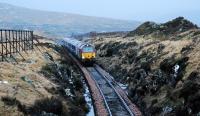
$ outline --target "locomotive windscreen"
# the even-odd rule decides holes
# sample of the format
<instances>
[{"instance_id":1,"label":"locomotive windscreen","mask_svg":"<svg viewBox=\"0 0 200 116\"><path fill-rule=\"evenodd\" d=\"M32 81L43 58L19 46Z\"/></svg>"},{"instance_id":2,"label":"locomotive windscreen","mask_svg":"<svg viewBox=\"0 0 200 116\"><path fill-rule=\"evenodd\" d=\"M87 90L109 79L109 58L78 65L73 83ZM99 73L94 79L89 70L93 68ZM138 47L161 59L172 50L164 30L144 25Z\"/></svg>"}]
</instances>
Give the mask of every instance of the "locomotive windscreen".
<instances>
[{"instance_id":1,"label":"locomotive windscreen","mask_svg":"<svg viewBox=\"0 0 200 116\"><path fill-rule=\"evenodd\" d=\"M83 52L93 52L93 50L94 52L93 47L84 47L83 50Z\"/></svg>"}]
</instances>

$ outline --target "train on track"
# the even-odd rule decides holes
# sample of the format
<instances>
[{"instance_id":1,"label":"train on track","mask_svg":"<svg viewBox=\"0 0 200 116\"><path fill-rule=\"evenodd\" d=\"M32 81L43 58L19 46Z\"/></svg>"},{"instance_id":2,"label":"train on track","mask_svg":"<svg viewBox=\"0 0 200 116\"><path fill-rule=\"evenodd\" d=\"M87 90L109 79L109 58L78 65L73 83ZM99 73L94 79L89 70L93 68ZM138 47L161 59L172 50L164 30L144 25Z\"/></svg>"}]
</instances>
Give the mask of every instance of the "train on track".
<instances>
[{"instance_id":1,"label":"train on track","mask_svg":"<svg viewBox=\"0 0 200 116\"><path fill-rule=\"evenodd\" d=\"M82 62L85 64L93 64L95 60L96 56L96 51L94 46L85 42L80 41L75 39L69 38L64 38L62 41L62 45L65 47L72 53Z\"/></svg>"}]
</instances>

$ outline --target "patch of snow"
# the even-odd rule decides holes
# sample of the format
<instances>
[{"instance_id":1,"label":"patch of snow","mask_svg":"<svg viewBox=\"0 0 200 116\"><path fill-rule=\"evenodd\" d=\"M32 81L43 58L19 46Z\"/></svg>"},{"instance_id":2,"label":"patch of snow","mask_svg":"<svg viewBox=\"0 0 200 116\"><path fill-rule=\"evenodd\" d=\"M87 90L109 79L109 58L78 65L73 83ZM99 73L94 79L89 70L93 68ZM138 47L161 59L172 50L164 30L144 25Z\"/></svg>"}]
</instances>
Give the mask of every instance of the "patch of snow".
<instances>
[{"instance_id":1,"label":"patch of snow","mask_svg":"<svg viewBox=\"0 0 200 116\"><path fill-rule=\"evenodd\" d=\"M174 67L175 73L177 73L180 67L179 65L175 65Z\"/></svg>"},{"instance_id":2,"label":"patch of snow","mask_svg":"<svg viewBox=\"0 0 200 116\"><path fill-rule=\"evenodd\" d=\"M94 111L94 107L93 106L91 97L88 87L87 88L86 84L84 84L86 89L85 90L84 96L86 101L90 108L89 113L88 111L87 116L94 116L95 115Z\"/></svg>"},{"instance_id":3,"label":"patch of snow","mask_svg":"<svg viewBox=\"0 0 200 116\"><path fill-rule=\"evenodd\" d=\"M65 89L65 92L67 96L73 97L74 96L70 91L70 89Z\"/></svg>"},{"instance_id":4,"label":"patch of snow","mask_svg":"<svg viewBox=\"0 0 200 116\"><path fill-rule=\"evenodd\" d=\"M0 84L8 84L8 81L0 81Z\"/></svg>"},{"instance_id":5,"label":"patch of snow","mask_svg":"<svg viewBox=\"0 0 200 116\"><path fill-rule=\"evenodd\" d=\"M176 64L174 67L174 73L175 71L174 75L175 79L177 77L178 71L180 67L180 66Z\"/></svg>"},{"instance_id":6,"label":"patch of snow","mask_svg":"<svg viewBox=\"0 0 200 116\"><path fill-rule=\"evenodd\" d=\"M70 79L69 78L69 83L72 84L73 84L72 80Z\"/></svg>"},{"instance_id":7,"label":"patch of snow","mask_svg":"<svg viewBox=\"0 0 200 116\"><path fill-rule=\"evenodd\" d=\"M128 86L128 84L124 85L126 84L118 83L119 86L124 90L126 90Z\"/></svg>"},{"instance_id":8,"label":"patch of snow","mask_svg":"<svg viewBox=\"0 0 200 116\"><path fill-rule=\"evenodd\" d=\"M168 113L169 113L174 109L171 107L167 106L163 108L163 116Z\"/></svg>"}]
</instances>

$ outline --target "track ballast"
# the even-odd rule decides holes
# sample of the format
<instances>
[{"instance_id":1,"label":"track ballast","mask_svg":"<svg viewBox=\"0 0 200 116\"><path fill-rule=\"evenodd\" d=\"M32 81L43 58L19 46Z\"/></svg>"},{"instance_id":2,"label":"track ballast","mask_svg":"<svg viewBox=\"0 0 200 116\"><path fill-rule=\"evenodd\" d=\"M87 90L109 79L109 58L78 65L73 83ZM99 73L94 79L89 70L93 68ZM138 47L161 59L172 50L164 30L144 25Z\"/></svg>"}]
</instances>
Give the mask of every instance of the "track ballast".
<instances>
[{"instance_id":1,"label":"track ballast","mask_svg":"<svg viewBox=\"0 0 200 116\"><path fill-rule=\"evenodd\" d=\"M129 108L126 103L117 91L111 81L95 68L97 67L88 67L87 69L90 73L90 74L95 81L98 87L98 88L102 95L104 99L104 102L109 113L109 115L114 116L134 116L134 115Z\"/></svg>"}]
</instances>

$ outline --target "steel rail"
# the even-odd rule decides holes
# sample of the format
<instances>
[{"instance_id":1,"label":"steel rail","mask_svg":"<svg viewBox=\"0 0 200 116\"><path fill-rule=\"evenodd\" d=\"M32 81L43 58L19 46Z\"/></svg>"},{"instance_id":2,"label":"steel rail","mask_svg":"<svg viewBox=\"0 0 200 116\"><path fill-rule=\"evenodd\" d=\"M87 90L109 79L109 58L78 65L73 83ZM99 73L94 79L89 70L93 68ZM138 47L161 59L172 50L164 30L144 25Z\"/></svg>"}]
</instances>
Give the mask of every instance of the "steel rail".
<instances>
[{"instance_id":1,"label":"steel rail","mask_svg":"<svg viewBox=\"0 0 200 116\"><path fill-rule=\"evenodd\" d=\"M98 73L104 78L113 89L117 95L118 96L125 107L127 111L128 111L131 116L135 116L134 115L131 110L130 110L128 106L124 100L121 96L117 91L113 85L110 80L107 80L109 79L105 76L100 73L102 72L100 72L95 68Z\"/></svg>"},{"instance_id":2,"label":"steel rail","mask_svg":"<svg viewBox=\"0 0 200 116\"><path fill-rule=\"evenodd\" d=\"M96 85L100 92L102 96L107 109L110 116L112 116L112 114L107 102L105 96L102 91L97 81L91 76L96 84ZM89 69L88 71L90 72Z\"/></svg>"},{"instance_id":3,"label":"steel rail","mask_svg":"<svg viewBox=\"0 0 200 116\"><path fill-rule=\"evenodd\" d=\"M102 72L97 71L99 70L94 67L92 67L101 77L101 78L107 82L109 86L113 89L119 99L124 107L125 107L125 111L126 109L130 115L131 116L135 116L132 111L131 111L126 103L121 96L117 91L113 85L112 85L111 81L106 78L103 74L100 73ZM112 113L105 97L105 96L102 91L98 83L93 76L91 76L95 82L104 99L104 101L106 105L107 110L109 111L109 115L113 116L112 115ZM93 72L91 71L87 70L91 73Z\"/></svg>"}]
</instances>

